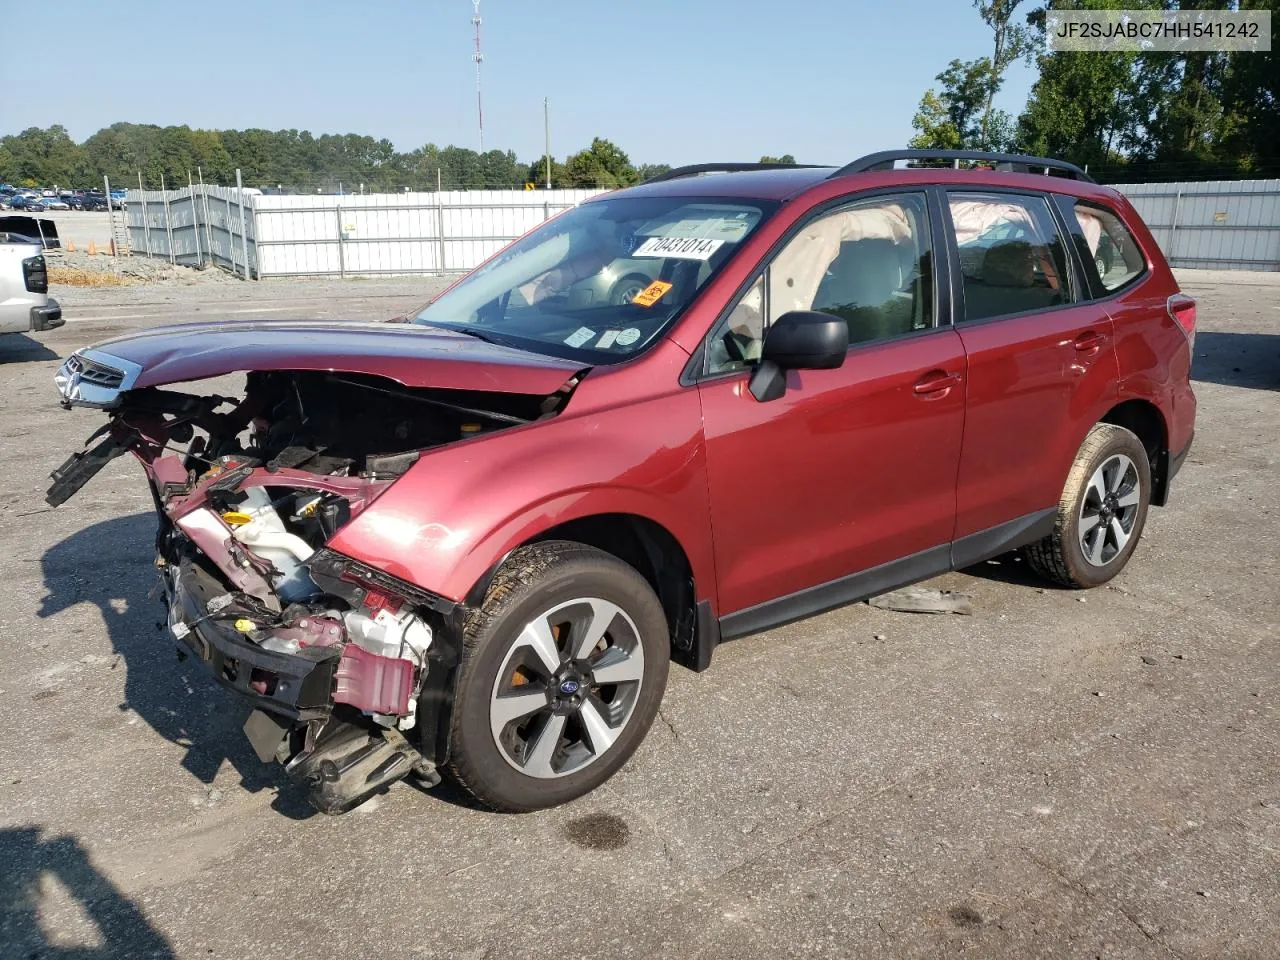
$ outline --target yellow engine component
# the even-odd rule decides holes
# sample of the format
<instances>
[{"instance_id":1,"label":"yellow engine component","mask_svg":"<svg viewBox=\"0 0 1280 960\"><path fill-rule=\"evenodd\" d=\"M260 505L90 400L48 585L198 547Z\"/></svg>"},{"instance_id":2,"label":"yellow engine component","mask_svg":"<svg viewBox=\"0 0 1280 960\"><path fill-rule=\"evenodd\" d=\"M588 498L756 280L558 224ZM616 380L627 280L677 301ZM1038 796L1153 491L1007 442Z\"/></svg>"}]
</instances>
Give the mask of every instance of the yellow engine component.
<instances>
[{"instance_id":1,"label":"yellow engine component","mask_svg":"<svg viewBox=\"0 0 1280 960\"><path fill-rule=\"evenodd\" d=\"M250 523L253 518L250 514L237 511L230 511L222 514L222 519L230 526L235 527L244 525Z\"/></svg>"}]
</instances>

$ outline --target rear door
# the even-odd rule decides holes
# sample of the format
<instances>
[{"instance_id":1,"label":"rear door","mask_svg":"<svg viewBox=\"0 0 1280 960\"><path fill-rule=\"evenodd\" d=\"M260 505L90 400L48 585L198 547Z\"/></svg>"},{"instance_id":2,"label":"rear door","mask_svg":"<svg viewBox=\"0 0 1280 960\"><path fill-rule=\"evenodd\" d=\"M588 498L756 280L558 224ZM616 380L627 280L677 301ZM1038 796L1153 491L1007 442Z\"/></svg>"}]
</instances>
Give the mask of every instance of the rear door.
<instances>
[{"instance_id":1,"label":"rear door","mask_svg":"<svg viewBox=\"0 0 1280 960\"><path fill-rule=\"evenodd\" d=\"M841 579L915 554L930 574L946 564L955 511L955 483L964 413L964 349L946 314L939 323L935 270L937 207L925 190L864 197L812 216L797 229L709 334L700 386L721 615L748 612L723 624L729 636L751 631L778 618L775 613L749 609L786 596L790 618L847 601ZM813 309L842 316L849 324L851 346L842 368L789 372L784 396L761 404L746 387L769 322L794 309Z\"/></svg>"},{"instance_id":2,"label":"rear door","mask_svg":"<svg viewBox=\"0 0 1280 960\"><path fill-rule=\"evenodd\" d=\"M945 191L958 330L968 360L966 420L958 475L956 541L1009 523L1013 527L1058 504L1069 468L1084 434L1115 398L1117 373L1111 321L1104 309L1089 300L1078 263L1068 247L1060 216L1044 194L986 189ZM957 542L956 565L976 559Z\"/></svg>"}]
</instances>

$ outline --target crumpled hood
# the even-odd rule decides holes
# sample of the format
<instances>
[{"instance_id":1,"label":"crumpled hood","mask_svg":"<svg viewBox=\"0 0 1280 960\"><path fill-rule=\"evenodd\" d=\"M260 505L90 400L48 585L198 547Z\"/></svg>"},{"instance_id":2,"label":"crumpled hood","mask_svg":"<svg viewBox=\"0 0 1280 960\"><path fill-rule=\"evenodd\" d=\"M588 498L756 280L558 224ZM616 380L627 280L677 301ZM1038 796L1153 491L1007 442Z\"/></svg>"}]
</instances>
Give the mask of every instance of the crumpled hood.
<instances>
[{"instance_id":1,"label":"crumpled hood","mask_svg":"<svg viewBox=\"0 0 1280 960\"><path fill-rule=\"evenodd\" d=\"M146 329L95 344L87 353L108 363L117 357L138 369L126 387L132 389L198 380L241 371L314 370L383 376L410 387L495 391L539 395L553 393L584 365L485 342L461 333L406 323L360 322L325 320L210 321Z\"/></svg>"}]
</instances>

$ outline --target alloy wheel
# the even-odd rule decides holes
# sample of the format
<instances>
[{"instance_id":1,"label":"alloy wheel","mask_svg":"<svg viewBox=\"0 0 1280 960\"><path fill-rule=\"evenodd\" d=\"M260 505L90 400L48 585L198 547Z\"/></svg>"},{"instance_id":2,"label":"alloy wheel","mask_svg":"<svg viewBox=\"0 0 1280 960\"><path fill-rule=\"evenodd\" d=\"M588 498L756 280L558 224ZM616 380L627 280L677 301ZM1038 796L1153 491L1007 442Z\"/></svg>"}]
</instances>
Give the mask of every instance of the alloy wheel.
<instances>
[{"instance_id":1,"label":"alloy wheel","mask_svg":"<svg viewBox=\"0 0 1280 960\"><path fill-rule=\"evenodd\" d=\"M1105 566L1122 552L1132 536L1141 503L1141 491L1138 471L1132 460L1124 454L1114 454L1103 462L1093 473L1086 487L1079 514L1078 533L1082 553L1086 561L1094 566Z\"/></svg>"},{"instance_id":2,"label":"alloy wheel","mask_svg":"<svg viewBox=\"0 0 1280 960\"><path fill-rule=\"evenodd\" d=\"M633 715L645 672L643 649L635 623L620 606L600 598L581 598L562 603L530 620L512 644L497 674L490 698L490 726L494 741L506 762L523 774L544 780L576 773L609 751Z\"/></svg>"}]
</instances>

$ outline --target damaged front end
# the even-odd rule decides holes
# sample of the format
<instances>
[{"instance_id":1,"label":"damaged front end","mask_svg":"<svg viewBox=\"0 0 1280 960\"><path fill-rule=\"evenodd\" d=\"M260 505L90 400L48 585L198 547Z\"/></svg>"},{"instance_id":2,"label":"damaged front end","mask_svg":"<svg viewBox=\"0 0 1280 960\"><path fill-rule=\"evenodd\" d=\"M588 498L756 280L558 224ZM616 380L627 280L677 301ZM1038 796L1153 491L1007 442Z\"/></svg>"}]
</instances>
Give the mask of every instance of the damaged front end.
<instances>
[{"instance_id":1,"label":"damaged front end","mask_svg":"<svg viewBox=\"0 0 1280 960\"><path fill-rule=\"evenodd\" d=\"M159 518L156 552L169 632L222 683L250 701L255 708L244 729L261 759L280 761L291 775L311 783L313 804L326 813L343 812L411 771L430 784L445 753L437 712L449 699L456 660L457 604L326 548L326 543L431 448L553 415L568 391L552 397L407 387L377 376L319 371L250 372L240 399L133 386L137 373L119 359L90 349L70 358L57 377L64 405L103 407L110 421L53 474L47 502L61 505L116 456L132 452L148 474ZM420 703L432 714L421 723Z\"/></svg>"}]
</instances>

